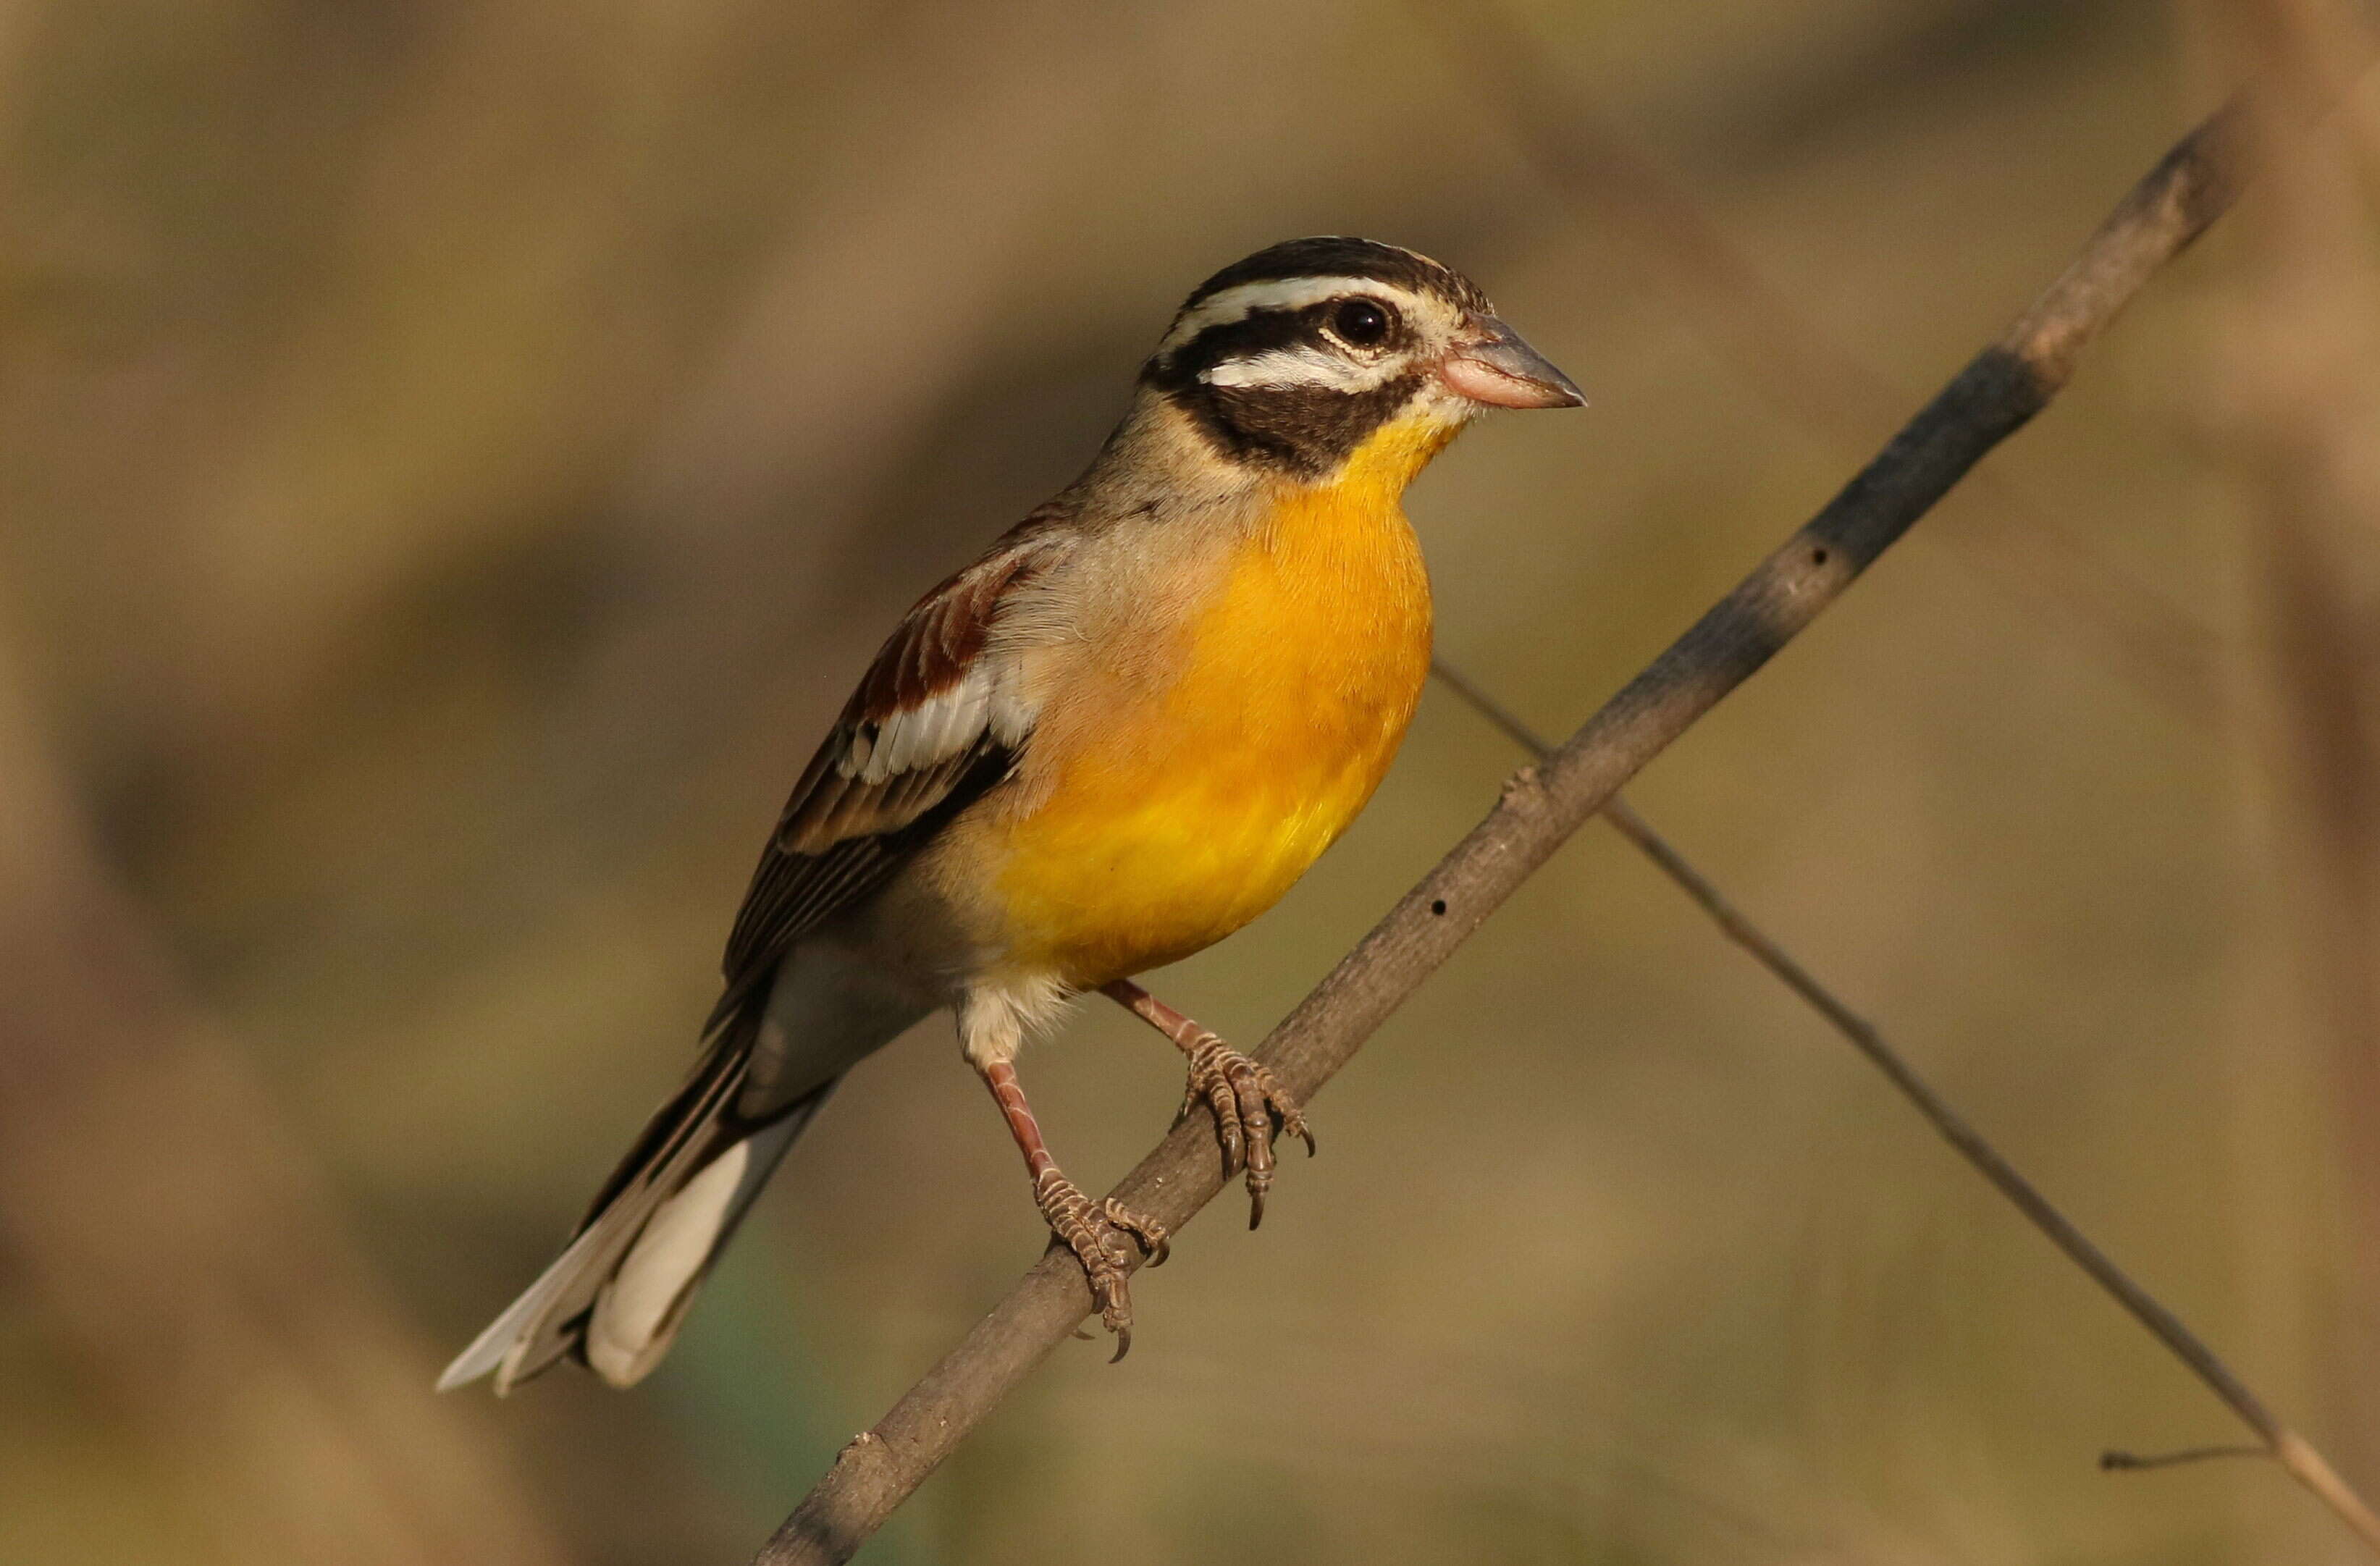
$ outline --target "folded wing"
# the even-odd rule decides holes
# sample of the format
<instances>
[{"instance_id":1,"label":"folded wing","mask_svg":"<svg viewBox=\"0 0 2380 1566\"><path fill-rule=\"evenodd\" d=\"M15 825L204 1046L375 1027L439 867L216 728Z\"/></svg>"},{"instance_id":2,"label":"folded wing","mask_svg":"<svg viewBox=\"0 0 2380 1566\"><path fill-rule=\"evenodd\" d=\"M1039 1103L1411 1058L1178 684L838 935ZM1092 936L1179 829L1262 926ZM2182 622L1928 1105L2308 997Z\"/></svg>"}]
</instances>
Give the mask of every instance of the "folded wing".
<instances>
[{"instance_id":1,"label":"folded wing","mask_svg":"<svg viewBox=\"0 0 2380 1566\"><path fill-rule=\"evenodd\" d=\"M871 892L946 819L1010 774L1030 734L1035 713L1016 682L1014 666L993 644L997 622L1016 593L1052 564L1065 544L1046 516L1036 515L979 561L919 601L884 645L795 787L755 874L730 936L724 964L725 989L709 1026L717 1029L759 994L796 941Z\"/></svg>"},{"instance_id":2,"label":"folded wing","mask_svg":"<svg viewBox=\"0 0 2380 1566\"><path fill-rule=\"evenodd\" d=\"M883 1020L880 1008L824 1006L819 1038L782 1039L779 1046L836 1062L789 1086L755 1060L772 987L797 941L877 888L946 820L1008 776L1028 741L1035 715L1019 693L996 631L1015 593L1055 563L1066 536L1040 513L917 603L885 644L796 785L759 866L727 945L724 993L703 1031L707 1047L683 1087L655 1113L594 1202L561 1257L445 1371L442 1390L493 1371L500 1392L573 1353L617 1386L640 1378L668 1348L699 1284L769 1174L829 1092L841 1068L913 1019Z\"/></svg>"}]
</instances>

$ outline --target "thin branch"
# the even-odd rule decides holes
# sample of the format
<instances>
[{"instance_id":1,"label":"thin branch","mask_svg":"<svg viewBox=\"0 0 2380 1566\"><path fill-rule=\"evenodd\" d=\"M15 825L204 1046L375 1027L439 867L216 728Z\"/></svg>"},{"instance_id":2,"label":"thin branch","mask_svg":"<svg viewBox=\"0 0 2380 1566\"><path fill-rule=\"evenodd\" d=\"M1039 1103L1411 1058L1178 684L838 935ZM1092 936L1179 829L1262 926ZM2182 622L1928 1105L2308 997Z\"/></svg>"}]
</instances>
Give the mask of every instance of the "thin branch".
<instances>
[{"instance_id":1,"label":"thin branch","mask_svg":"<svg viewBox=\"0 0 2380 1566\"><path fill-rule=\"evenodd\" d=\"M2110 1472L2135 1472L2185 1465L2209 1461L2245 1458L2265 1460L2274 1456L2271 1447L2258 1444L2235 1444L2197 1447L2154 1454L2140 1454L2119 1450L2110 1450L2103 1452L2099 1460L2101 1470Z\"/></svg>"},{"instance_id":2,"label":"thin branch","mask_svg":"<svg viewBox=\"0 0 2380 1566\"><path fill-rule=\"evenodd\" d=\"M2234 199L2241 172L2231 115L2225 113L2182 140L2122 200L2060 277L1997 340L1973 360L1829 503L1545 760L1512 776L1495 808L1395 906L1274 1031L1258 1054L1294 1097L1310 1099L1401 1003L1537 868L1642 768L1809 625L1980 459L2046 406L2068 380L2082 351L2151 275L2194 239ZM879 1422L850 1443L758 1556L768 1566L845 1560L1025 1376L1091 1311L1091 1297L1080 1266L1063 1247L1046 1253L1002 1301ZM1220 1189L1223 1177L1208 1127L1186 1119L1116 1188L1115 1196L1176 1232Z\"/></svg>"},{"instance_id":3,"label":"thin branch","mask_svg":"<svg viewBox=\"0 0 2380 1566\"><path fill-rule=\"evenodd\" d=\"M1873 1025L1844 1002L1737 907L1622 797L1615 795L1603 809L1607 819L1712 917L1728 937L1826 1019L1900 1091L1955 1149L2058 1248L2217 1395L2265 1443L2255 1448L2201 1448L2150 1459L2111 1451L2100 1459L2104 1469L2138 1469L2219 1455L2247 1454L2277 1459L2368 1545L2380 1553L2380 1518L2336 1473L2317 1451L2276 1417L2265 1403L2170 1310L2126 1273L2068 1219L1907 1062ZM1432 666L1437 677L1524 749L1542 759L1553 755L1551 745L1464 674L1440 659Z\"/></svg>"}]
</instances>

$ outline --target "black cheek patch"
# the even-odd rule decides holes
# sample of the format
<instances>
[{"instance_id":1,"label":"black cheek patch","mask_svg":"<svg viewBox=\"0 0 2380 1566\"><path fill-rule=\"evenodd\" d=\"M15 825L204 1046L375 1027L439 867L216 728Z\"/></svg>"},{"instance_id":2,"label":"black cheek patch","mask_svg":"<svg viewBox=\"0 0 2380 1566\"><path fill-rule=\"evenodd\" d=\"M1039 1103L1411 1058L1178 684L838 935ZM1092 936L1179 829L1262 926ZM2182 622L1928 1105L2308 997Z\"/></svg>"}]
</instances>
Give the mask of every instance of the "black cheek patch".
<instances>
[{"instance_id":1,"label":"black cheek patch","mask_svg":"<svg viewBox=\"0 0 2380 1566\"><path fill-rule=\"evenodd\" d=\"M1239 459L1258 461L1308 480L1325 477L1407 404L1421 382L1418 373L1397 377L1369 391L1349 392L1321 387L1214 387L1202 383L1172 395L1223 454Z\"/></svg>"},{"instance_id":2,"label":"black cheek patch","mask_svg":"<svg viewBox=\"0 0 2380 1566\"><path fill-rule=\"evenodd\" d=\"M1338 355L1348 351L1325 327L1342 297L1295 310L1261 310L1208 328L1168 357L1149 362L1143 377L1188 415L1221 455L1234 460L1259 463L1308 480L1330 472L1408 401L1421 382L1419 371L1397 376L1368 391L1353 392L1323 386L1217 386L1203 378L1218 366L1275 351L1308 346ZM1411 344L1413 329L1398 311L1384 354Z\"/></svg>"}]
</instances>

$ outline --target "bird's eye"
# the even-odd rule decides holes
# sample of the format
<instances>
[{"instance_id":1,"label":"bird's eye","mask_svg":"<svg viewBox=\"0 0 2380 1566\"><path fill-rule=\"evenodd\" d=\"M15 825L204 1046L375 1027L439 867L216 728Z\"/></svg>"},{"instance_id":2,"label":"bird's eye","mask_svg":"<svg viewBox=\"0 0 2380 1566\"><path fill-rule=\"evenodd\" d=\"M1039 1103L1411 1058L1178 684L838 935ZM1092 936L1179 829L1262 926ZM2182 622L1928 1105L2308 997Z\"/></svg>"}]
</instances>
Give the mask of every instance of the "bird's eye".
<instances>
[{"instance_id":1,"label":"bird's eye","mask_svg":"<svg viewBox=\"0 0 2380 1566\"><path fill-rule=\"evenodd\" d=\"M1330 328L1334 334L1353 346L1374 347L1385 341L1390 333L1394 318L1386 307L1369 298L1352 298L1339 304L1330 316Z\"/></svg>"}]
</instances>

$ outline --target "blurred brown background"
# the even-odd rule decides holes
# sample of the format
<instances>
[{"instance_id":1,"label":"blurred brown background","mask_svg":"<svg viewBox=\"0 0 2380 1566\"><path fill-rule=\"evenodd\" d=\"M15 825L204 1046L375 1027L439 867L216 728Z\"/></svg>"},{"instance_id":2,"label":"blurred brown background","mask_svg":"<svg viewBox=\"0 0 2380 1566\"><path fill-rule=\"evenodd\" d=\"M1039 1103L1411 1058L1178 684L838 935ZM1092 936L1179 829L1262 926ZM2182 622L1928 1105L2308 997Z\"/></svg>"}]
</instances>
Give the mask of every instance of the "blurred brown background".
<instances>
[{"instance_id":1,"label":"blurred brown background","mask_svg":"<svg viewBox=\"0 0 2380 1566\"><path fill-rule=\"evenodd\" d=\"M892 616L1079 467L1173 304L1208 270L1286 235L1354 231L1420 248L1472 272L1596 406L1474 432L1412 496L1439 590L1440 649L1549 729L1573 724L1814 505L2056 269L2116 196L2239 77L2288 53L2250 19L2141 0L1513 0L1490 13L1389 3L819 6L728 0L17 0L0 11L0 1561L740 1560L832 1455L987 1306L1042 1243L1011 1147L938 1019L858 1073L794 1156L660 1374L629 1396L560 1373L509 1402L429 1396L436 1367L534 1274L688 1054L735 901L784 788ZM1141 1289L1138 1352L1065 1350L895 1521L869 1559L928 1561L2315 1561L2348 1558L2331 1520L2259 1463L2104 1478L2095 1452L2237 1439L2221 1409L1953 1161L1868 1072L1600 828L1536 878L1317 1106L1324 1157L1290 1165L1261 1234L1213 1213ZM2362 1482L2380 1485L2372 959L2380 948L2380 504L2371 91L2129 313L2062 401L1815 631L1646 775L1637 803L1908 1049L2041 1182ZM1439 692L1369 815L1277 913L1161 980L1173 1002L1251 1042L1481 809L1515 758ZM1117 1175L1161 1131L1180 1092L1173 1053L1099 1007L1024 1066L1055 1147L1088 1184Z\"/></svg>"}]
</instances>

